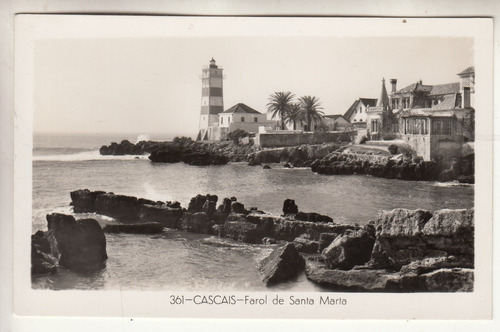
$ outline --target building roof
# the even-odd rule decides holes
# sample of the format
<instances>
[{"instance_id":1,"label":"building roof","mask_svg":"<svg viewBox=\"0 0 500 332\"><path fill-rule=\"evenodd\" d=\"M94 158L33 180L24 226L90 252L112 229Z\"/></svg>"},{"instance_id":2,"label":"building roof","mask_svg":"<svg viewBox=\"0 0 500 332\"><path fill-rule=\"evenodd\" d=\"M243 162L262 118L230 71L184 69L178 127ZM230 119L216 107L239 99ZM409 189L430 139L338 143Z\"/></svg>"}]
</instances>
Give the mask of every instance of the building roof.
<instances>
[{"instance_id":1,"label":"building roof","mask_svg":"<svg viewBox=\"0 0 500 332\"><path fill-rule=\"evenodd\" d=\"M349 119L349 118L356 109L359 102L361 102L366 106L374 107L376 105L377 101L377 99L369 98L360 98L354 101L354 102L344 114L343 116L345 119Z\"/></svg>"},{"instance_id":2,"label":"building roof","mask_svg":"<svg viewBox=\"0 0 500 332\"><path fill-rule=\"evenodd\" d=\"M434 117L455 117L455 113L454 111L449 109L445 110L434 110L427 108L420 108L418 109L410 109L402 111L400 115L402 117L413 117L417 116Z\"/></svg>"},{"instance_id":3,"label":"building roof","mask_svg":"<svg viewBox=\"0 0 500 332\"><path fill-rule=\"evenodd\" d=\"M445 95L443 100L437 104L436 105L432 105L431 109L434 110L443 110L448 109L446 110L454 109L457 105L456 106L457 98L457 94L455 93L453 94L449 94Z\"/></svg>"},{"instance_id":4,"label":"building roof","mask_svg":"<svg viewBox=\"0 0 500 332\"><path fill-rule=\"evenodd\" d=\"M424 85L419 81L403 88L395 92L396 93L404 93L416 91L426 91L430 92L432 90L432 86L430 85Z\"/></svg>"},{"instance_id":5,"label":"building roof","mask_svg":"<svg viewBox=\"0 0 500 332\"><path fill-rule=\"evenodd\" d=\"M461 72L456 75L461 75L470 74L475 72L475 70L474 66L471 66L467 68Z\"/></svg>"},{"instance_id":6,"label":"building roof","mask_svg":"<svg viewBox=\"0 0 500 332\"><path fill-rule=\"evenodd\" d=\"M335 114L333 115L324 115L325 118L329 118L335 120L337 120L339 118L344 118L344 120L348 121L347 120L344 116L340 114Z\"/></svg>"},{"instance_id":7,"label":"building roof","mask_svg":"<svg viewBox=\"0 0 500 332\"><path fill-rule=\"evenodd\" d=\"M382 79L382 84L381 93L379 98L377 101L377 107L388 107L389 105L389 99L385 85L385 79Z\"/></svg>"},{"instance_id":8,"label":"building roof","mask_svg":"<svg viewBox=\"0 0 500 332\"><path fill-rule=\"evenodd\" d=\"M451 83L435 85L432 85L432 90L430 91L430 95L454 94L459 93L460 89L460 83L456 82L457 83Z\"/></svg>"},{"instance_id":9,"label":"building roof","mask_svg":"<svg viewBox=\"0 0 500 332\"><path fill-rule=\"evenodd\" d=\"M225 114L231 113L229 114L237 113L241 113L258 114L262 114L254 109L242 103L239 103L235 105L221 113L227 113Z\"/></svg>"}]
</instances>

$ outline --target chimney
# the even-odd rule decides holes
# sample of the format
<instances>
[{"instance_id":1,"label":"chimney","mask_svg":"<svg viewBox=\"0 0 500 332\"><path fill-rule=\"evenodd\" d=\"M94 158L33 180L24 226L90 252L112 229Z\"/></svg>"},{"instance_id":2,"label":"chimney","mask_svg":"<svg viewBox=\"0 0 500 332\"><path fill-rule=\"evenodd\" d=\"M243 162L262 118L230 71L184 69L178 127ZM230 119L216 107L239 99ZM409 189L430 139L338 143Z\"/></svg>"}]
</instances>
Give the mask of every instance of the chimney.
<instances>
[{"instance_id":1,"label":"chimney","mask_svg":"<svg viewBox=\"0 0 500 332\"><path fill-rule=\"evenodd\" d=\"M392 85L391 92L391 93L395 93L397 90L396 86L397 84L397 79L390 79L391 87Z\"/></svg>"}]
</instances>

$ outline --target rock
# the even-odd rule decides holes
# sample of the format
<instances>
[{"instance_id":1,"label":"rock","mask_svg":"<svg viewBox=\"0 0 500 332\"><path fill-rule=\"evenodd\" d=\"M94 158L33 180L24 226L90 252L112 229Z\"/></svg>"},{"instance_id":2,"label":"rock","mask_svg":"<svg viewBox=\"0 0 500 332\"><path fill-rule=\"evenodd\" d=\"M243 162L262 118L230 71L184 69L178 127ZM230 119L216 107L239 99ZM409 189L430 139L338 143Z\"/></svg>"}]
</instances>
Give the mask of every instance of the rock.
<instances>
[{"instance_id":1,"label":"rock","mask_svg":"<svg viewBox=\"0 0 500 332\"><path fill-rule=\"evenodd\" d=\"M55 249L56 253L52 254L51 242L55 243L55 241L49 241L49 237L53 237L51 232L37 231L31 238L31 275L48 274L52 274L56 272L58 267L58 260L55 256L59 256L56 247Z\"/></svg>"},{"instance_id":2,"label":"rock","mask_svg":"<svg viewBox=\"0 0 500 332\"><path fill-rule=\"evenodd\" d=\"M438 181L442 182L446 182L453 181L455 175L453 170L451 169L446 169L440 173L438 177Z\"/></svg>"},{"instance_id":3,"label":"rock","mask_svg":"<svg viewBox=\"0 0 500 332\"><path fill-rule=\"evenodd\" d=\"M474 258L471 256L448 256L444 255L444 256L431 257L427 257L421 260L411 262L410 264L406 265L401 268L401 273L414 273L418 275L444 268L474 268Z\"/></svg>"},{"instance_id":4,"label":"rock","mask_svg":"<svg viewBox=\"0 0 500 332\"><path fill-rule=\"evenodd\" d=\"M474 270L472 269L463 268L447 269L444 268L425 274L419 276L419 282L426 291L435 292L472 292L474 287Z\"/></svg>"},{"instance_id":5,"label":"rock","mask_svg":"<svg viewBox=\"0 0 500 332\"><path fill-rule=\"evenodd\" d=\"M263 274L263 281L266 285L270 285L289 280L297 276L304 268L305 262L302 256L298 253L293 244L289 243L277 248L267 257L261 261L260 270Z\"/></svg>"},{"instance_id":6,"label":"rock","mask_svg":"<svg viewBox=\"0 0 500 332\"><path fill-rule=\"evenodd\" d=\"M308 279L330 289L337 291L351 291L374 292L384 292L388 290L388 284L398 284L402 276L398 273L390 273L383 269L365 270L337 270L327 269L323 263L307 260L305 272Z\"/></svg>"},{"instance_id":7,"label":"rock","mask_svg":"<svg viewBox=\"0 0 500 332\"><path fill-rule=\"evenodd\" d=\"M95 191L91 192L88 188L83 190L78 190L70 192L71 200L72 200L71 204L74 208L74 212L77 213L96 212L95 201L98 195L106 193L103 191Z\"/></svg>"},{"instance_id":8,"label":"rock","mask_svg":"<svg viewBox=\"0 0 500 332\"><path fill-rule=\"evenodd\" d=\"M321 253L328 268L335 269L349 270L355 266L364 264L370 260L375 240L373 232L367 227L357 231L348 231L343 235L336 237L334 241Z\"/></svg>"},{"instance_id":9,"label":"rock","mask_svg":"<svg viewBox=\"0 0 500 332\"><path fill-rule=\"evenodd\" d=\"M314 241L303 237L297 237L293 242L293 244L297 250L298 251L304 253L310 253L308 254L318 253L319 243L318 241Z\"/></svg>"},{"instance_id":10,"label":"rock","mask_svg":"<svg viewBox=\"0 0 500 332\"><path fill-rule=\"evenodd\" d=\"M292 166L288 163L284 163L283 166L283 168L292 168Z\"/></svg>"},{"instance_id":11,"label":"rock","mask_svg":"<svg viewBox=\"0 0 500 332\"><path fill-rule=\"evenodd\" d=\"M232 239L240 242L253 243L262 243L264 237L270 237L272 229L272 222L270 225L269 221L261 220L261 223L252 222L248 221L249 219L254 221L258 218L256 216L249 218L242 214L230 214L227 219L224 225L225 236Z\"/></svg>"},{"instance_id":12,"label":"rock","mask_svg":"<svg viewBox=\"0 0 500 332\"><path fill-rule=\"evenodd\" d=\"M395 209L390 211L381 211L379 218L375 223L376 235L376 240L374 245L370 264L379 268L388 268L398 270L404 265L408 264L412 261L422 259L426 251L426 245L422 238L422 232L425 225L432 216L430 212L422 210Z\"/></svg>"},{"instance_id":13,"label":"rock","mask_svg":"<svg viewBox=\"0 0 500 332\"><path fill-rule=\"evenodd\" d=\"M275 238L278 240L292 241L303 234L308 234L313 241L319 241L320 233L342 233L348 229L356 230L360 227L353 225L337 225L330 223L319 223L291 220L284 218L274 218L273 225L273 230L270 236Z\"/></svg>"},{"instance_id":14,"label":"rock","mask_svg":"<svg viewBox=\"0 0 500 332\"><path fill-rule=\"evenodd\" d=\"M474 175L460 175L457 180L458 180L459 183L469 184L473 184L475 183L475 179Z\"/></svg>"},{"instance_id":15,"label":"rock","mask_svg":"<svg viewBox=\"0 0 500 332\"><path fill-rule=\"evenodd\" d=\"M158 234L163 232L163 227L164 227L161 223L155 222L145 222L147 223L131 224L108 224L103 228L104 232L111 233L122 233L143 234Z\"/></svg>"},{"instance_id":16,"label":"rock","mask_svg":"<svg viewBox=\"0 0 500 332\"><path fill-rule=\"evenodd\" d=\"M140 222L155 222L159 223L164 227L176 229L180 229L180 220L182 216L183 212L181 208L170 208L167 204L163 205L155 205L143 204L140 210L139 218Z\"/></svg>"},{"instance_id":17,"label":"rock","mask_svg":"<svg viewBox=\"0 0 500 332\"><path fill-rule=\"evenodd\" d=\"M429 248L439 250L445 251L450 254L465 255L474 255L474 209L450 210L437 210L432 217L425 225L422 232L424 240Z\"/></svg>"},{"instance_id":18,"label":"rock","mask_svg":"<svg viewBox=\"0 0 500 332\"><path fill-rule=\"evenodd\" d=\"M337 233L321 233L319 239L319 250L317 251L321 252L331 244L339 234Z\"/></svg>"},{"instance_id":19,"label":"rock","mask_svg":"<svg viewBox=\"0 0 500 332\"><path fill-rule=\"evenodd\" d=\"M59 260L59 264L70 269L81 270L93 270L101 267L108 257L106 251L106 239L103 230L97 221L93 219L85 219L75 220L73 216L56 213L47 215L48 228L52 233L57 244L57 249L60 254Z\"/></svg>"},{"instance_id":20,"label":"rock","mask_svg":"<svg viewBox=\"0 0 500 332\"><path fill-rule=\"evenodd\" d=\"M121 195L116 195L112 193L105 193L97 196L95 202L96 213L112 217L121 221L131 222L139 220L139 216L141 205L136 197Z\"/></svg>"},{"instance_id":21,"label":"rock","mask_svg":"<svg viewBox=\"0 0 500 332\"><path fill-rule=\"evenodd\" d=\"M297 214L298 212L298 207L293 199L287 199L284 201L283 208L283 214L286 215L293 214Z\"/></svg>"},{"instance_id":22,"label":"rock","mask_svg":"<svg viewBox=\"0 0 500 332\"><path fill-rule=\"evenodd\" d=\"M231 203L231 213L235 213L240 214L245 213L245 209L243 204L239 202L235 201Z\"/></svg>"},{"instance_id":23,"label":"rock","mask_svg":"<svg viewBox=\"0 0 500 332\"><path fill-rule=\"evenodd\" d=\"M333 222L333 220L331 217L312 212L310 213L302 212L298 212L295 217L297 220L315 222Z\"/></svg>"},{"instance_id":24,"label":"rock","mask_svg":"<svg viewBox=\"0 0 500 332\"><path fill-rule=\"evenodd\" d=\"M206 200L202 208L202 212L204 212L209 216L213 215L216 211L216 201L208 200Z\"/></svg>"},{"instance_id":25,"label":"rock","mask_svg":"<svg viewBox=\"0 0 500 332\"><path fill-rule=\"evenodd\" d=\"M270 169L272 168L268 165L264 165L263 168L264 169Z\"/></svg>"},{"instance_id":26,"label":"rock","mask_svg":"<svg viewBox=\"0 0 500 332\"><path fill-rule=\"evenodd\" d=\"M215 224L211 221L210 221L206 213L202 212L192 213L187 212L183 214L181 220L182 229L185 231L192 232L196 233L211 234L212 226Z\"/></svg>"},{"instance_id":27,"label":"rock","mask_svg":"<svg viewBox=\"0 0 500 332\"><path fill-rule=\"evenodd\" d=\"M227 214L231 213L231 205L232 203L231 199L227 198L224 198L223 202L217 209L218 212Z\"/></svg>"}]
</instances>

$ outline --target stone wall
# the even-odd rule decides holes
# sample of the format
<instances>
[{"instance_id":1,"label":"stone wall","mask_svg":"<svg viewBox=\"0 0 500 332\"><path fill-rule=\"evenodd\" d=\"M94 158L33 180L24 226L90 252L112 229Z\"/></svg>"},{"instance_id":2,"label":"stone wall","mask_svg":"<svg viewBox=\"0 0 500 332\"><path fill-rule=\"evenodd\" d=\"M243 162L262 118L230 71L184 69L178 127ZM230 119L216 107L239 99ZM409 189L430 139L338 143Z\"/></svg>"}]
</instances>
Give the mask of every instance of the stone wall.
<instances>
[{"instance_id":1,"label":"stone wall","mask_svg":"<svg viewBox=\"0 0 500 332\"><path fill-rule=\"evenodd\" d=\"M255 138L255 145L258 147L275 147L296 146L304 144L320 144L326 142L330 142L351 141L353 137L357 135L356 131L343 131L341 132L335 132L315 133L311 132L285 133L276 132L270 133L258 133Z\"/></svg>"}]
</instances>

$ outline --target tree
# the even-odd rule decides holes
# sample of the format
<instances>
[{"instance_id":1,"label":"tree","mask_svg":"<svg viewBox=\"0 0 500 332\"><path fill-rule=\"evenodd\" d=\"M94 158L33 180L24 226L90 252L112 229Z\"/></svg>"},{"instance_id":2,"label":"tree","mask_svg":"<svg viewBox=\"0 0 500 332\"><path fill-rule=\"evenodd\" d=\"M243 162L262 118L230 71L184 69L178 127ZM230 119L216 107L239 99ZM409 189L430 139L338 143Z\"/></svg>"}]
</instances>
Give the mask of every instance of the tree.
<instances>
[{"instance_id":1,"label":"tree","mask_svg":"<svg viewBox=\"0 0 500 332\"><path fill-rule=\"evenodd\" d=\"M304 113L301 108L299 104L292 104L289 111L286 115L284 121L288 124L293 124L293 130L296 130L296 125L299 124L303 124L305 120Z\"/></svg>"},{"instance_id":2,"label":"tree","mask_svg":"<svg viewBox=\"0 0 500 332\"><path fill-rule=\"evenodd\" d=\"M284 119L286 115L289 111L292 103L292 101L295 95L288 91L286 92L276 92L269 96L267 105L268 112L272 113L272 117L279 117L281 123L280 125L282 130L284 130Z\"/></svg>"},{"instance_id":3,"label":"tree","mask_svg":"<svg viewBox=\"0 0 500 332\"><path fill-rule=\"evenodd\" d=\"M233 141L233 142L235 145L239 145L239 141L241 138L249 136L249 133L241 129L237 129L231 132L230 132L226 135L226 139L229 140Z\"/></svg>"},{"instance_id":4,"label":"tree","mask_svg":"<svg viewBox=\"0 0 500 332\"><path fill-rule=\"evenodd\" d=\"M319 109L322 109L319 99L314 96L305 96L300 98L299 99L299 104L301 108L305 118L307 125L307 130L311 132L311 123L321 123L323 118L324 113Z\"/></svg>"}]
</instances>

